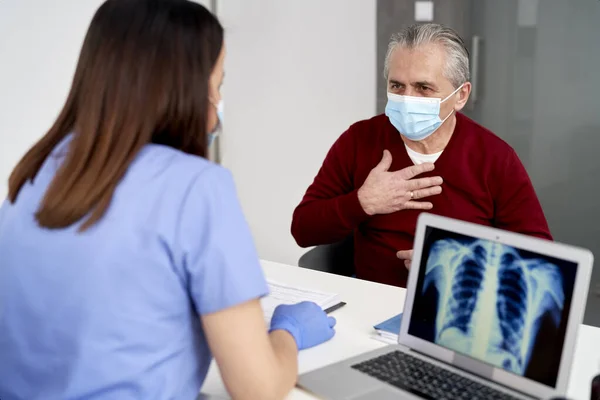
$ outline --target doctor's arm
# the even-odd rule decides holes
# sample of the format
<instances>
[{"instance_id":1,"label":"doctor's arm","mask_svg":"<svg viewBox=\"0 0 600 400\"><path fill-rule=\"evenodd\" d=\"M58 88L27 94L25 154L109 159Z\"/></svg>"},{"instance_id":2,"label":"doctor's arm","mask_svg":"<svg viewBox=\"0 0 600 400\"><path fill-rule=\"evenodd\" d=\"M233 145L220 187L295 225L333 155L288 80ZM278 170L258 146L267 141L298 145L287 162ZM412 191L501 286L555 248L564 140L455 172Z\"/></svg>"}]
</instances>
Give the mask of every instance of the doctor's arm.
<instances>
[{"instance_id":1,"label":"doctor's arm","mask_svg":"<svg viewBox=\"0 0 600 400\"><path fill-rule=\"evenodd\" d=\"M319 306L310 302L280 306L275 310L271 323L270 331L268 335L263 319L262 309L258 300L252 300L219 312L202 316L202 321L208 342L229 393L235 399L256 399L260 400L281 399L294 387L297 376L297 351L315 346L330 339L334 336L335 319L327 316Z\"/></svg>"},{"instance_id":2,"label":"doctor's arm","mask_svg":"<svg viewBox=\"0 0 600 400\"><path fill-rule=\"evenodd\" d=\"M297 373L297 347L293 336L285 330L276 330L268 335L263 318L262 310L258 300L253 300L213 314L203 316L202 321L209 345L217 363L226 388L233 399L282 399L293 387L296 381Z\"/></svg>"},{"instance_id":3,"label":"doctor's arm","mask_svg":"<svg viewBox=\"0 0 600 400\"><path fill-rule=\"evenodd\" d=\"M335 320L328 317L320 307L313 303L303 303L276 307L268 333L259 299L269 293L268 288L249 229L238 201L232 177L225 169L215 167L198 178L196 183L190 188L183 210L179 232L179 245L186 283L196 311L200 317L209 347L217 362L227 389L234 399L281 399L295 384L297 373L297 351L314 346L334 337Z\"/></svg>"}]
</instances>

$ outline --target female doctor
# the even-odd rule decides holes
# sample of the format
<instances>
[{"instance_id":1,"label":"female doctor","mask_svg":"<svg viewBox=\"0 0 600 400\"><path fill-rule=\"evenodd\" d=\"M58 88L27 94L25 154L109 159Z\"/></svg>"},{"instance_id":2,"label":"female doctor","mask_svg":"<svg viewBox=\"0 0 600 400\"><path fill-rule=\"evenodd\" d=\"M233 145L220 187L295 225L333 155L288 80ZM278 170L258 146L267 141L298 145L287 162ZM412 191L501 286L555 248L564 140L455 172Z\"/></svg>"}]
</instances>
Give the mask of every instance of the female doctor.
<instances>
[{"instance_id":1,"label":"female doctor","mask_svg":"<svg viewBox=\"0 0 600 400\"><path fill-rule=\"evenodd\" d=\"M87 33L67 102L50 131L26 153L9 178L9 197L0 210L0 399L194 399L202 387L211 359L215 358L228 391L236 399L275 399L284 397L297 379L297 351L331 339L335 322L312 302L277 308L268 334L258 298L269 292L228 171L204 159L211 135L218 123L217 113L224 63L223 29L215 17L199 4L186 0L107 0L98 10Z\"/></svg>"}]
</instances>

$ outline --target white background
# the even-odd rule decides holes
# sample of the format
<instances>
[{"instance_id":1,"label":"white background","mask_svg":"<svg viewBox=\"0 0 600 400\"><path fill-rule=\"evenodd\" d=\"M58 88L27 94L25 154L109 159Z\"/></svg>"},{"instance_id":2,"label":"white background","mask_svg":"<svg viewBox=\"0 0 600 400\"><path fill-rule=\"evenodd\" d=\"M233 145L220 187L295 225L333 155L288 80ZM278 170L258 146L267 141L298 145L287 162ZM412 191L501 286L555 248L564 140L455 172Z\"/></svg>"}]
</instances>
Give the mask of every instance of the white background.
<instances>
[{"instance_id":1,"label":"white background","mask_svg":"<svg viewBox=\"0 0 600 400\"><path fill-rule=\"evenodd\" d=\"M292 212L316 173L327 151L336 138L353 122L372 116L375 111L376 22L375 1L355 0L284 0L219 0L218 12L226 29L228 56L226 64L225 107L225 129L221 144L223 164L232 170L238 186L240 198L255 237L260 257L276 261L295 264L304 250L297 247L290 233ZM6 195L6 182L11 170L28 148L49 129L61 108L68 92L81 44L90 21L101 0L0 0L0 199Z\"/></svg>"}]
</instances>

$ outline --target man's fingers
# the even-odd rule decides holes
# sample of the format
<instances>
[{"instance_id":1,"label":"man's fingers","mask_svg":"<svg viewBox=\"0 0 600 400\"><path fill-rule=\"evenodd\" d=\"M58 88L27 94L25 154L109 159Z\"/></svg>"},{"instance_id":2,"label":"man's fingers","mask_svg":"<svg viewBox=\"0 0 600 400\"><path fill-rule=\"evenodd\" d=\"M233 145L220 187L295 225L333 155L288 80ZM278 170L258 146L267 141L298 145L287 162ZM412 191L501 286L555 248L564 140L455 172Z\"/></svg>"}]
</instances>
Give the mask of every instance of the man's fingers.
<instances>
[{"instance_id":1,"label":"man's fingers","mask_svg":"<svg viewBox=\"0 0 600 400\"><path fill-rule=\"evenodd\" d=\"M377 164L376 169L383 171L388 171L390 167L392 162L392 158L391 154L388 150L384 150L382 158L378 165Z\"/></svg>"},{"instance_id":2,"label":"man's fingers","mask_svg":"<svg viewBox=\"0 0 600 400\"><path fill-rule=\"evenodd\" d=\"M421 189L439 186L443 183L443 178L439 177L423 178L406 181L407 190L411 191L415 191Z\"/></svg>"},{"instance_id":3,"label":"man's fingers","mask_svg":"<svg viewBox=\"0 0 600 400\"><path fill-rule=\"evenodd\" d=\"M423 164L411 166L403 169L397 172L400 178L405 180L409 180L413 178L418 175L428 172L432 171L436 168L433 163L423 163Z\"/></svg>"},{"instance_id":4,"label":"man's fingers","mask_svg":"<svg viewBox=\"0 0 600 400\"><path fill-rule=\"evenodd\" d=\"M404 204L404 209L425 210L429 210L433 208L433 207L432 203L428 202L427 202L408 201L408 202Z\"/></svg>"},{"instance_id":5,"label":"man's fingers","mask_svg":"<svg viewBox=\"0 0 600 400\"><path fill-rule=\"evenodd\" d=\"M441 194L442 190L442 186L436 186L428 188L413 191L412 199L415 200Z\"/></svg>"},{"instance_id":6,"label":"man's fingers","mask_svg":"<svg viewBox=\"0 0 600 400\"><path fill-rule=\"evenodd\" d=\"M399 259L403 260L403 262L406 268L409 270L412 262L413 252L413 250L404 250L402 251L398 251L396 255Z\"/></svg>"},{"instance_id":7,"label":"man's fingers","mask_svg":"<svg viewBox=\"0 0 600 400\"><path fill-rule=\"evenodd\" d=\"M413 250L401 250L403 251L398 251L396 254L399 259L406 260L412 260Z\"/></svg>"}]
</instances>

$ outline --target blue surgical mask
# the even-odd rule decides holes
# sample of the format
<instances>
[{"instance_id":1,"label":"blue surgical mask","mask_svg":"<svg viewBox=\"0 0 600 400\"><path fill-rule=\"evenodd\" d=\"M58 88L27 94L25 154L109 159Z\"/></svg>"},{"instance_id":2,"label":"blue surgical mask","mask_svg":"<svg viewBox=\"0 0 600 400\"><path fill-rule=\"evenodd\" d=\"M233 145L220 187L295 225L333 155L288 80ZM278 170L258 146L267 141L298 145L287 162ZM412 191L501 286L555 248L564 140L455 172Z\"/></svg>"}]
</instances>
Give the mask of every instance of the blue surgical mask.
<instances>
[{"instance_id":1,"label":"blue surgical mask","mask_svg":"<svg viewBox=\"0 0 600 400\"><path fill-rule=\"evenodd\" d=\"M214 141L214 140L218 135L220 128L223 124L223 100L221 99L216 106L218 119L219 121L214 131L209 133L207 137L208 145L210 147Z\"/></svg>"},{"instance_id":2,"label":"blue surgical mask","mask_svg":"<svg viewBox=\"0 0 600 400\"><path fill-rule=\"evenodd\" d=\"M404 136L410 140L415 141L419 141L423 140L431 135L449 118L453 111L441 121L439 114L440 112L440 105L459 91L462 87L462 85L444 99L436 98L419 97L399 95L387 92L388 100L385 110L385 113L394 127Z\"/></svg>"}]
</instances>

